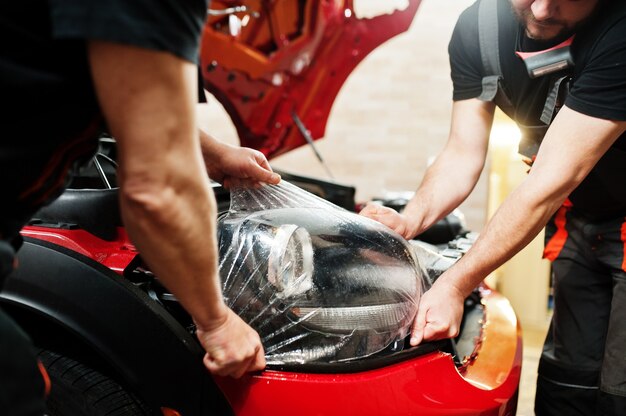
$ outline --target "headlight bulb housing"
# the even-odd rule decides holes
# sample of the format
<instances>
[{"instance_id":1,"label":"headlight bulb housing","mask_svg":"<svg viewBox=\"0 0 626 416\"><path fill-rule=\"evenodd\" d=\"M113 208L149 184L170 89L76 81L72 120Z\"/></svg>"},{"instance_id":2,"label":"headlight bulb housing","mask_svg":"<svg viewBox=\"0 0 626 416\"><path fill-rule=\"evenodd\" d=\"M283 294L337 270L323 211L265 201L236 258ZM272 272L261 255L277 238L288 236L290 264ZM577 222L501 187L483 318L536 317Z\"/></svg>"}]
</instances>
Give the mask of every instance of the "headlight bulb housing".
<instances>
[{"instance_id":1,"label":"headlight bulb housing","mask_svg":"<svg viewBox=\"0 0 626 416\"><path fill-rule=\"evenodd\" d=\"M425 273L419 265L409 244L400 236L379 223L336 207L291 185L283 183L277 186L268 186L255 190L240 190L231 204L231 211L219 219L220 273L224 296L228 305L260 334L265 350L268 365L320 363L337 363L359 359L380 351L395 341L405 337L415 315L418 303L427 281Z\"/></svg>"}]
</instances>

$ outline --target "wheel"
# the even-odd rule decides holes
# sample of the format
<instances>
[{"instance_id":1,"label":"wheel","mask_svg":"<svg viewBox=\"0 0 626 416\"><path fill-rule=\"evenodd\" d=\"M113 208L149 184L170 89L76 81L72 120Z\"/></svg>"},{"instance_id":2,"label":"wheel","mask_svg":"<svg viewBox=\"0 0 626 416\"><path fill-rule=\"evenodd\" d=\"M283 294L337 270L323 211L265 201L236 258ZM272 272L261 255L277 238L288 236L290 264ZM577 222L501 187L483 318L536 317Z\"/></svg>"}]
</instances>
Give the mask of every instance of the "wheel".
<instances>
[{"instance_id":1,"label":"wheel","mask_svg":"<svg viewBox=\"0 0 626 416\"><path fill-rule=\"evenodd\" d=\"M155 415L131 393L127 391L115 381L79 362L51 351L40 350L39 357L49 374L52 386L47 402L49 416L134 416Z\"/></svg>"}]
</instances>

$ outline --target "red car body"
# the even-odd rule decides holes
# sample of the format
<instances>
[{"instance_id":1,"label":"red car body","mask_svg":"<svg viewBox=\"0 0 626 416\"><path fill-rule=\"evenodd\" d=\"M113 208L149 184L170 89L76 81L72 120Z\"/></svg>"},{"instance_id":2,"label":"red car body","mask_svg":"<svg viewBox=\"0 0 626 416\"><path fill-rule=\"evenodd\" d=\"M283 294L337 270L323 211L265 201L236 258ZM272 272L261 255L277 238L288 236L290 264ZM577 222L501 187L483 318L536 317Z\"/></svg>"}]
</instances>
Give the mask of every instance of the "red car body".
<instances>
[{"instance_id":1,"label":"red car body","mask_svg":"<svg viewBox=\"0 0 626 416\"><path fill-rule=\"evenodd\" d=\"M521 332L511 305L502 295L485 287L480 287L481 301L486 311L479 342L473 354L460 366L456 365L450 353L435 351L379 368L351 373L325 374L269 370L237 379L216 377L216 381L236 415L373 415L514 415L517 404L517 394L521 372L522 351ZM47 241L93 259L121 275L137 254L122 228L118 229L118 239L108 242L82 230L51 230L46 227L30 226L22 232L24 236Z\"/></svg>"},{"instance_id":2,"label":"red car body","mask_svg":"<svg viewBox=\"0 0 626 416\"><path fill-rule=\"evenodd\" d=\"M438 351L378 369L348 374L315 374L269 371L239 380L218 378L217 382L238 415L354 415L515 415L517 403L517 392L521 370L521 339L517 331L510 331L516 324L509 320L512 312L508 303L501 295L492 292L484 294L483 299L491 316L486 323L487 330L483 334L483 344L477 354L480 358L480 363L490 362L483 367L481 363L461 370L456 367L450 354Z\"/></svg>"},{"instance_id":3,"label":"red car body","mask_svg":"<svg viewBox=\"0 0 626 416\"><path fill-rule=\"evenodd\" d=\"M307 143L294 119L294 115L301 120L313 140L323 137L328 117L337 94L352 71L373 49L392 37L407 30L420 4L420 0L410 0L406 9L366 19L357 17L351 0L270 1L253 0L249 1L216 1L211 5L217 10L223 10L236 4L245 6L247 11L238 14L248 22L235 37L229 33L228 15L211 16L204 28L201 50L201 66L206 88L222 103L234 122L242 145L259 149L269 157L276 156ZM258 17L249 17L258 11L265 11Z\"/></svg>"}]
</instances>

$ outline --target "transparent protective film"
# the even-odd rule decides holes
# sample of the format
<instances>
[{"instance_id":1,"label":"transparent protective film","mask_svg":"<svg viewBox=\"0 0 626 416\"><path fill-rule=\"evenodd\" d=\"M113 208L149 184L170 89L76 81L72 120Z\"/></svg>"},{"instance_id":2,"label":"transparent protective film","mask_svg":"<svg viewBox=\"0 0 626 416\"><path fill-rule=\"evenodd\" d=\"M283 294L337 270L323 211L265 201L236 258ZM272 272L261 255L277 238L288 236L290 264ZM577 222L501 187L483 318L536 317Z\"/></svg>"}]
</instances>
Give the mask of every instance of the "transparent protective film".
<instances>
[{"instance_id":1,"label":"transparent protective film","mask_svg":"<svg viewBox=\"0 0 626 416\"><path fill-rule=\"evenodd\" d=\"M265 186L259 189L236 189L232 191L230 211L219 219L220 273L226 303L260 334L269 364L327 363L357 359L381 351L394 342L405 338L417 310L417 304L428 280L411 247L404 239L381 224L338 207L282 180L278 186Z\"/></svg>"}]
</instances>

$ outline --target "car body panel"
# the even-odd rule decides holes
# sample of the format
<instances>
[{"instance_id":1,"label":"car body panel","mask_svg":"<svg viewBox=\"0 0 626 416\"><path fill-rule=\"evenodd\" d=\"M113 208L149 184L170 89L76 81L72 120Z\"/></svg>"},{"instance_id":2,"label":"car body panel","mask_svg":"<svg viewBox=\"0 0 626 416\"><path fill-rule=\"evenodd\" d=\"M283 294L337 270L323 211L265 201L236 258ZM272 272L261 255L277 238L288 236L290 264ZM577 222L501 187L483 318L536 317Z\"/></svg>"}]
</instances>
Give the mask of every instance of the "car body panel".
<instances>
[{"instance_id":1,"label":"car body panel","mask_svg":"<svg viewBox=\"0 0 626 416\"><path fill-rule=\"evenodd\" d=\"M485 289L483 300L489 312L483 335L484 342L477 353L480 357L467 366L462 376L448 353L436 352L378 369L350 374L309 374L266 371L259 375L249 376L239 380L217 377L216 381L228 399L237 415L246 416L269 414L276 416L287 415L388 415L515 415L522 357L521 332L511 306L506 299L496 292Z\"/></svg>"},{"instance_id":2,"label":"car body panel","mask_svg":"<svg viewBox=\"0 0 626 416\"><path fill-rule=\"evenodd\" d=\"M47 242L50 230L43 230L42 239L28 238L18 254L18 261L22 264L7 279L0 295L1 304L31 336L38 347L78 356L98 363L102 371L112 373L154 407L166 406L178 409L185 414L204 414L211 408L229 408L202 364L203 350L191 334L177 322L167 310L128 280L92 259L95 254L109 253L114 258L117 251L104 248L110 243L103 241L101 245L92 236L83 242L84 233L79 230L70 231L54 244ZM85 256L74 249L78 246L94 248L90 256ZM31 230L30 234L36 237L36 232Z\"/></svg>"},{"instance_id":3,"label":"car body panel","mask_svg":"<svg viewBox=\"0 0 626 416\"><path fill-rule=\"evenodd\" d=\"M259 17L248 17L249 23L234 37L228 30L227 16L210 16L203 33L200 57L205 88L220 101L234 122L242 145L260 150L271 158L308 143L296 121L297 116L313 141L323 137L331 108L339 91L352 71L374 49L387 40L407 30L420 4L420 0L409 0L407 8L371 18L357 18L352 0L314 0L308 1L282 0L276 1L244 0L237 3L253 11L239 14L243 18L261 10ZM212 7L219 10L233 6L233 1L213 1Z\"/></svg>"}]
</instances>

